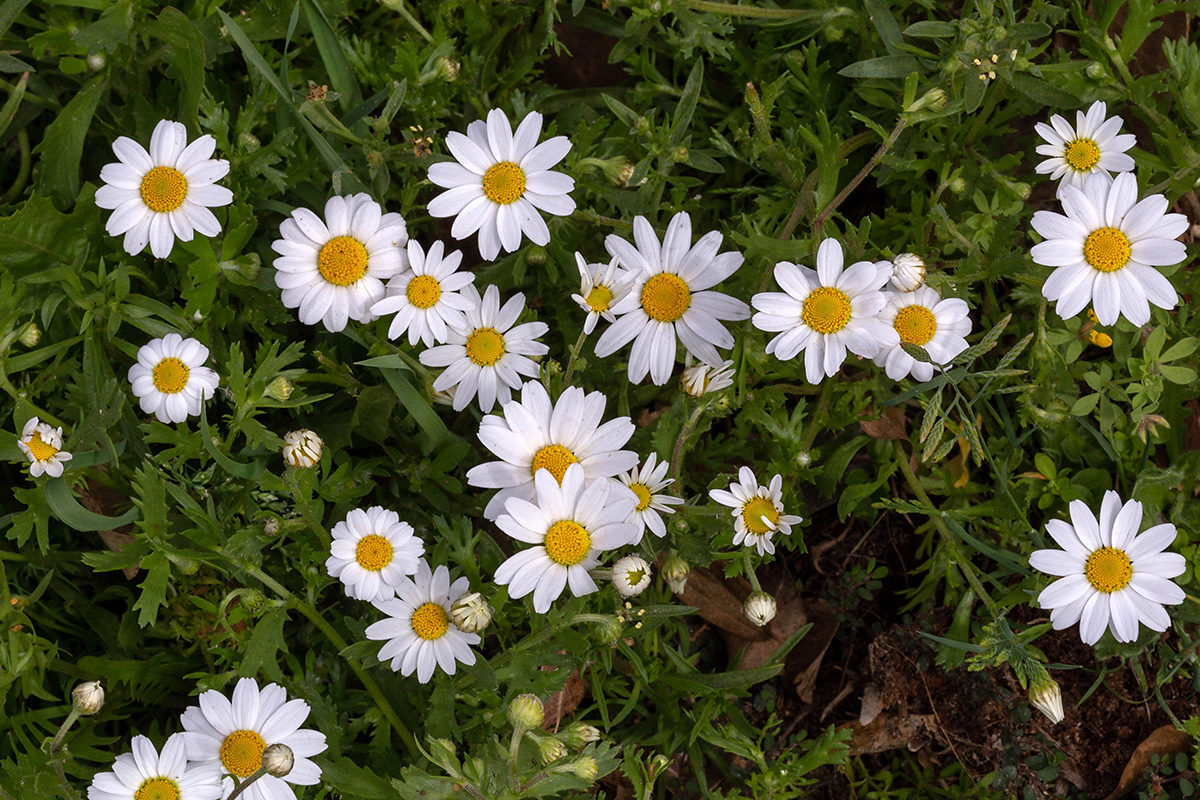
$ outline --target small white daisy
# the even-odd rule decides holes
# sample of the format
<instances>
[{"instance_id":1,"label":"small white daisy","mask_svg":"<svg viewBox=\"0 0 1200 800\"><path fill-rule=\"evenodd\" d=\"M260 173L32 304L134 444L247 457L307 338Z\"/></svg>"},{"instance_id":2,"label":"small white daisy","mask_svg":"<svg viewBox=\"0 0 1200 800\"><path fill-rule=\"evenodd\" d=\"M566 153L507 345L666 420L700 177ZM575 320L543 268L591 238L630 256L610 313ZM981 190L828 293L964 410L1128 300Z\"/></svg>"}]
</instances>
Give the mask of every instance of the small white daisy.
<instances>
[{"instance_id":1,"label":"small white daisy","mask_svg":"<svg viewBox=\"0 0 1200 800\"><path fill-rule=\"evenodd\" d=\"M744 466L739 469L739 480L731 483L728 491L717 489L710 490L710 498L733 509L732 515L735 519L734 545L743 544L756 547L759 555L776 552L771 537L777 532L790 536L791 526L802 522L802 516L783 514L781 475L777 474L772 478L769 486L760 486L752 470Z\"/></svg>"},{"instance_id":2,"label":"small white daisy","mask_svg":"<svg viewBox=\"0 0 1200 800\"><path fill-rule=\"evenodd\" d=\"M608 265L598 263L589 265L580 253L576 252L575 256L581 279L580 294L573 294L572 298L587 315L584 326L584 332L590 335L601 317L610 323L616 320L612 308L628 294L631 282L625 271L618 266L618 260L614 257Z\"/></svg>"},{"instance_id":3,"label":"small white daisy","mask_svg":"<svg viewBox=\"0 0 1200 800\"><path fill-rule=\"evenodd\" d=\"M547 470L540 470L535 474L536 501L532 502L516 497L509 498L505 506L506 512L495 521L498 527L513 538L536 546L519 552L509 558L496 570L495 583L509 586L509 595L517 599L533 592L533 606L536 613L544 613L568 585L576 597L597 591L597 586L588 571L599 564L601 552L630 544L637 535L637 526L626 521L636 500L632 493L608 480L587 481L582 465L570 464L560 482Z\"/></svg>"},{"instance_id":4,"label":"small white daisy","mask_svg":"<svg viewBox=\"0 0 1200 800\"><path fill-rule=\"evenodd\" d=\"M222 794L220 769L214 765L188 766L186 745L183 734L175 734L166 741L160 755L149 738L140 735L132 737L131 752L119 755L114 761L112 771L96 774L87 791L88 800L217 800Z\"/></svg>"},{"instance_id":5,"label":"small white daisy","mask_svg":"<svg viewBox=\"0 0 1200 800\"><path fill-rule=\"evenodd\" d=\"M657 462L657 453L651 453L647 458L645 464L619 476L621 482L635 494L638 502L631 514L630 521L638 525L638 536L632 544L639 544L647 527L659 538L665 537L667 529L659 513L672 514L676 512L670 506L684 504L684 499L660 492L675 481L665 477L669 469L668 461Z\"/></svg>"},{"instance_id":6,"label":"small white daisy","mask_svg":"<svg viewBox=\"0 0 1200 800\"><path fill-rule=\"evenodd\" d=\"M723 362L716 348L729 349L735 340L719 320L742 320L751 316L746 303L719 292L705 291L732 275L745 261L738 252L717 253L724 239L720 232L709 232L691 247L691 217L684 211L673 216L661 244L646 218L636 216L633 227L636 246L613 234L606 237L605 248L632 274L629 294L612 308L618 319L602 335L595 346L596 356L604 358L634 340L628 366L629 380L639 384L649 372L655 385L665 384L674 368L677 336L691 355L715 367Z\"/></svg>"},{"instance_id":7,"label":"small white daisy","mask_svg":"<svg viewBox=\"0 0 1200 800\"><path fill-rule=\"evenodd\" d=\"M1046 530L1062 550L1046 549L1035 551L1030 556L1031 567L1060 578L1041 591L1037 604L1050 610L1053 628L1060 631L1079 622L1082 642L1093 646L1108 628L1119 642L1136 641L1140 624L1160 633L1170 627L1171 618L1163 606L1183 603L1186 593L1171 580L1186 571L1186 561L1182 555L1164 551L1176 538L1176 527L1171 524L1160 524L1138 533L1143 516L1143 505L1136 500L1122 504L1116 491L1106 491L1098 520L1084 502L1075 499L1069 506L1072 525L1060 520L1048 520Z\"/></svg>"},{"instance_id":8,"label":"small white daisy","mask_svg":"<svg viewBox=\"0 0 1200 800\"><path fill-rule=\"evenodd\" d=\"M490 284L481 299L473 284L463 288L463 294L475 305L465 312L466 326L448 330L448 343L425 350L419 355L422 365L447 368L434 380L433 390L441 392L454 388L453 409L461 412L478 394L480 409L487 414L498 401L504 404L511 396L511 390L521 388L522 376L535 377L539 374L538 364L529 357L546 355L549 346L535 340L547 333L548 327L543 321L514 325L524 309L524 294L516 293L501 308L499 289Z\"/></svg>"},{"instance_id":9,"label":"small white daisy","mask_svg":"<svg viewBox=\"0 0 1200 800\"><path fill-rule=\"evenodd\" d=\"M692 366L686 366L681 377L681 387L684 393L694 398L701 398L707 394L719 391L732 386L734 382L734 361L726 360L718 366L713 366L703 363ZM690 363L690 357L685 359L685 365Z\"/></svg>"},{"instance_id":10,"label":"small white daisy","mask_svg":"<svg viewBox=\"0 0 1200 800\"><path fill-rule=\"evenodd\" d=\"M143 412L156 415L158 420L165 423L178 423L200 414L202 402L212 397L219 383L219 375L203 363L209 359L209 349L195 339L185 339L177 333L171 333L159 339L154 339L139 349L136 363L129 368L127 378Z\"/></svg>"},{"instance_id":11,"label":"small white daisy","mask_svg":"<svg viewBox=\"0 0 1200 800\"><path fill-rule=\"evenodd\" d=\"M1132 173L1122 173L1112 182L1104 175L1088 181L1083 191L1073 186L1064 186L1061 198L1065 215L1047 211L1036 211L1031 224L1045 240L1030 249L1034 263L1056 268L1041 289L1046 300L1057 301L1056 312L1065 319L1075 316L1091 302L1101 325L1114 325L1122 314L1137 327L1150 321L1150 304L1169 310L1179 301L1173 285L1155 267L1176 265L1186 258L1186 247L1176 239L1186 231L1189 223L1183 214L1166 213L1170 205L1164 196L1155 194L1138 201L1136 179Z\"/></svg>"},{"instance_id":12,"label":"small white daisy","mask_svg":"<svg viewBox=\"0 0 1200 800\"><path fill-rule=\"evenodd\" d=\"M537 210L559 216L569 216L577 206L569 194L574 188L574 179L550 169L561 161L571 149L571 142L564 136L555 136L538 145L543 116L535 111L527 115L514 133L507 117L501 109L492 109L485 122L479 119L468 126L466 135L456 132L447 133L446 144L457 163L448 161L432 165L429 170L429 181L448 190L432 200L428 206L429 215L439 218L455 216L451 234L459 241L478 231L480 253L485 260L494 260L502 247L508 253L520 247L522 233L537 245L547 245L550 240L549 230Z\"/></svg>"},{"instance_id":13,"label":"small white daisy","mask_svg":"<svg viewBox=\"0 0 1200 800\"><path fill-rule=\"evenodd\" d=\"M154 257L166 258L172 251L175 240L191 241L195 231L207 236L216 236L221 232L220 224L209 208L229 205L233 199L232 191L215 183L229 174L229 161L211 158L217 143L211 135L203 135L188 145L185 125L164 119L154 127L149 153L138 143L126 137L118 137L111 147L119 161L105 165L99 174L104 183L95 193L95 202L100 208L113 210L106 224L107 233L114 236L124 234L123 248L131 255L139 253L149 244Z\"/></svg>"},{"instance_id":14,"label":"small white daisy","mask_svg":"<svg viewBox=\"0 0 1200 800\"><path fill-rule=\"evenodd\" d=\"M41 422L36 416L27 420L17 444L20 449L30 461L30 474L34 477L39 477L44 473L56 478L61 476L64 470L63 462L72 460L72 454L62 450L62 427L52 428L49 424Z\"/></svg>"},{"instance_id":15,"label":"small white daisy","mask_svg":"<svg viewBox=\"0 0 1200 800\"><path fill-rule=\"evenodd\" d=\"M1134 159L1125 152L1136 144L1136 137L1131 134L1119 134L1123 121L1121 117L1116 116L1106 119L1106 104L1102 101L1095 101L1087 112L1077 111L1074 129L1063 117L1056 115L1051 116L1051 125L1036 122L1035 130L1047 142L1036 147L1036 153L1049 157L1036 166L1035 171L1040 174L1049 174L1052 179L1061 179L1058 189L1060 198L1064 187L1071 186L1082 189L1091 177L1101 173L1108 177L1114 172L1128 172L1135 168Z\"/></svg>"},{"instance_id":16,"label":"small white daisy","mask_svg":"<svg viewBox=\"0 0 1200 800\"><path fill-rule=\"evenodd\" d=\"M265 774L244 790L238 800L295 800L295 792L289 785L315 785L320 782L321 770L310 758L327 750L324 733L300 728L310 713L309 705L302 699L287 700L287 691L273 682L260 690L253 678L242 678L234 688L232 702L220 692L211 689L198 696L199 705L187 707L181 718L189 762L216 766L222 774L243 780L258 770L262 763L262 753L269 744L285 744L292 750L294 761L292 769L283 779ZM226 777L222 783L222 797L228 797L234 786L232 778Z\"/></svg>"},{"instance_id":17,"label":"small white daisy","mask_svg":"<svg viewBox=\"0 0 1200 800\"><path fill-rule=\"evenodd\" d=\"M487 505L484 517L494 520L504 511L506 502L511 496L531 501L535 498L534 476L541 470L547 470L560 483L569 465L580 463L586 481L614 478L624 471L637 466L637 453L621 449L636 430L629 417L620 417L601 424L607 398L600 392L585 393L580 387L567 387L553 405L545 388L538 381L528 381L521 388L521 400L503 403L504 416L488 415L482 419L478 433L480 441L501 460L474 466L467 474L469 486L500 490Z\"/></svg>"},{"instance_id":18,"label":"small white daisy","mask_svg":"<svg viewBox=\"0 0 1200 800\"><path fill-rule=\"evenodd\" d=\"M388 330L389 339L397 340L407 329L410 346L420 341L428 348L448 341L448 327L466 327L465 311L471 310L473 300L461 291L476 277L470 273L457 271L462 261L462 253L456 250L444 256L444 244L440 241L433 242L427 254L415 240L409 240L407 247L409 270L388 280L387 296L374 304L369 311L377 317L395 313Z\"/></svg>"},{"instance_id":19,"label":"small white daisy","mask_svg":"<svg viewBox=\"0 0 1200 800\"><path fill-rule=\"evenodd\" d=\"M898 346L899 338L894 328L879 319L888 297L881 289L890 277L890 271L867 261L858 262L845 269L841 245L835 239L825 239L818 249L816 270L782 261L775 266L774 276L784 293L769 292L753 295L752 304L758 311L753 318L754 326L766 332L780 332L767 344L766 352L786 362L804 350L807 380L814 385L837 374L849 351L866 358L873 358L881 348Z\"/></svg>"},{"instance_id":20,"label":"small white daisy","mask_svg":"<svg viewBox=\"0 0 1200 800\"><path fill-rule=\"evenodd\" d=\"M423 540L416 536L411 525L401 520L396 512L373 506L365 510L357 509L350 511L345 520L336 524L332 531L331 554L326 562L328 574L341 580L348 596L365 601L382 601L392 597L407 575L413 575L425 550Z\"/></svg>"},{"instance_id":21,"label":"small white daisy","mask_svg":"<svg viewBox=\"0 0 1200 800\"><path fill-rule=\"evenodd\" d=\"M650 584L652 572L650 565L642 558L636 555L629 555L618 560L612 567L612 583L622 597L626 598L640 595Z\"/></svg>"},{"instance_id":22,"label":"small white daisy","mask_svg":"<svg viewBox=\"0 0 1200 800\"><path fill-rule=\"evenodd\" d=\"M929 381L933 376L935 365L946 365L968 347L965 337L972 329L968 306L964 300L954 298L942 299L935 289L923 286L913 291L902 293L888 293L888 303L880 314L879 320L893 327L901 342L923 347L933 363L918 362L904 351L899 342L894 346L880 349L874 360L877 366L885 367L887 377L898 381L910 374L918 381Z\"/></svg>"},{"instance_id":23,"label":"small white daisy","mask_svg":"<svg viewBox=\"0 0 1200 800\"><path fill-rule=\"evenodd\" d=\"M451 583L448 568L443 565L432 571L424 560L420 560L414 579L403 578L397 588L397 598L375 602L375 606L390 618L371 624L365 632L368 639L387 642L378 653L379 662L391 661L391 668L406 677L416 671L419 683L428 683L437 667L449 675L455 675L457 661L472 666L475 662L475 652L469 647L480 642L479 634L464 632L453 623L450 616L452 603L469 590L469 580L463 577Z\"/></svg>"},{"instance_id":24,"label":"small white daisy","mask_svg":"<svg viewBox=\"0 0 1200 800\"><path fill-rule=\"evenodd\" d=\"M404 271L408 263L404 248L408 241L405 220L398 213L386 213L366 192L353 195L332 197L326 202L323 220L307 208L297 208L280 226L281 239L273 241L271 247L279 256L274 262L276 286L282 290L281 299L284 307L297 308L300 321L308 326L321 322L330 332L341 332L349 321L370 322L376 318L370 308L385 296L384 281Z\"/></svg>"}]
</instances>

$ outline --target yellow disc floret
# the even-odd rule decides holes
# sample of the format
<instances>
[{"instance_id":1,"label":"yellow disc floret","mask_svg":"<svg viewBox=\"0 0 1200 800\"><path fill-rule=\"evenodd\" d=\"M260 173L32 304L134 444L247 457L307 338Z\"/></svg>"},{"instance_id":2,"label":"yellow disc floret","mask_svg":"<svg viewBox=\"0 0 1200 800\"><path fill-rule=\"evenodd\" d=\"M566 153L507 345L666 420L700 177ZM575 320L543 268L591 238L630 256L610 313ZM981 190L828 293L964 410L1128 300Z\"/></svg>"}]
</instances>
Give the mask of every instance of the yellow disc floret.
<instances>
[{"instance_id":1,"label":"yellow disc floret","mask_svg":"<svg viewBox=\"0 0 1200 800\"><path fill-rule=\"evenodd\" d=\"M599 312L608 311L613 297L613 292L608 287L597 285L591 289L585 299L586 302L593 311Z\"/></svg>"},{"instance_id":2,"label":"yellow disc floret","mask_svg":"<svg viewBox=\"0 0 1200 800\"><path fill-rule=\"evenodd\" d=\"M171 212L180 207L187 197L188 182L182 173L172 167L156 166L145 174L140 185L140 195L146 206L153 211L161 213Z\"/></svg>"},{"instance_id":3,"label":"yellow disc floret","mask_svg":"<svg viewBox=\"0 0 1200 800\"><path fill-rule=\"evenodd\" d=\"M1121 230L1110 227L1102 227L1089 234L1084 244L1084 257L1086 262L1095 269L1102 272L1112 272L1122 268L1128 263L1131 253L1131 242Z\"/></svg>"},{"instance_id":4,"label":"yellow disc floret","mask_svg":"<svg viewBox=\"0 0 1200 800\"><path fill-rule=\"evenodd\" d=\"M691 292L685 281L677 275L669 273L658 273L649 278L644 285L641 294L641 301L643 309L650 318L662 322L674 322L684 315L691 303Z\"/></svg>"},{"instance_id":5,"label":"yellow disc floret","mask_svg":"<svg viewBox=\"0 0 1200 800\"><path fill-rule=\"evenodd\" d=\"M406 291L407 298L411 304L420 309L428 309L436 305L442 295L442 290L438 281L430 275L418 275L409 282Z\"/></svg>"},{"instance_id":6,"label":"yellow disc floret","mask_svg":"<svg viewBox=\"0 0 1200 800\"><path fill-rule=\"evenodd\" d=\"M32 435L29 441L25 443L34 459L41 462L47 461L52 458L59 452L59 448L47 442L43 439L40 431L35 430Z\"/></svg>"},{"instance_id":7,"label":"yellow disc floret","mask_svg":"<svg viewBox=\"0 0 1200 800\"><path fill-rule=\"evenodd\" d=\"M504 336L494 329L489 327L475 329L468 337L465 345L467 357L477 365L482 367L495 365L504 355L506 351Z\"/></svg>"},{"instance_id":8,"label":"yellow disc floret","mask_svg":"<svg viewBox=\"0 0 1200 800\"><path fill-rule=\"evenodd\" d=\"M317 261L318 269L322 277L329 283L339 286L348 286L354 284L366 274L368 267L368 253L366 247L355 238L347 236L338 236L329 240L320 250Z\"/></svg>"},{"instance_id":9,"label":"yellow disc floret","mask_svg":"<svg viewBox=\"0 0 1200 800\"><path fill-rule=\"evenodd\" d=\"M415 609L411 619L411 626L415 634L424 640L435 640L440 638L448 631L448 616L443 607L436 603L428 602Z\"/></svg>"},{"instance_id":10,"label":"yellow disc floret","mask_svg":"<svg viewBox=\"0 0 1200 800\"><path fill-rule=\"evenodd\" d=\"M181 794L178 786L173 780L163 777L154 777L143 781L135 791L133 795L133 800L180 800Z\"/></svg>"},{"instance_id":11,"label":"yellow disc floret","mask_svg":"<svg viewBox=\"0 0 1200 800\"><path fill-rule=\"evenodd\" d=\"M169 357L160 361L152 370L152 379L155 387L162 393L173 394L181 392L187 385L190 373L189 368L179 358Z\"/></svg>"},{"instance_id":12,"label":"yellow disc floret","mask_svg":"<svg viewBox=\"0 0 1200 800\"><path fill-rule=\"evenodd\" d=\"M804 301L801 315L804 322L815 331L822 334L831 334L841 330L849 322L851 315L851 302L845 293L833 287L819 287L811 292Z\"/></svg>"},{"instance_id":13,"label":"yellow disc floret","mask_svg":"<svg viewBox=\"0 0 1200 800\"><path fill-rule=\"evenodd\" d=\"M391 563L394 553L393 547L386 538L377 534L371 534L360 539L356 547L355 557L358 564L364 569L370 571L379 571Z\"/></svg>"},{"instance_id":14,"label":"yellow disc floret","mask_svg":"<svg viewBox=\"0 0 1200 800\"><path fill-rule=\"evenodd\" d=\"M494 203L505 205L513 203L523 195L525 189L526 175L519 165L511 162L499 162L488 169L482 180L482 186L485 196Z\"/></svg>"},{"instance_id":15,"label":"yellow disc floret","mask_svg":"<svg viewBox=\"0 0 1200 800\"><path fill-rule=\"evenodd\" d=\"M752 533L762 535L774 530L774 526L778 521L780 515L771 499L761 496L755 496L745 503L742 510L742 520L748 530Z\"/></svg>"},{"instance_id":16,"label":"yellow disc floret","mask_svg":"<svg viewBox=\"0 0 1200 800\"><path fill-rule=\"evenodd\" d=\"M566 470L569 466L578 462L576 456L568 449L560 445L549 445L539 449L532 459L530 471L535 475L541 469L547 469L561 485Z\"/></svg>"},{"instance_id":17,"label":"yellow disc floret","mask_svg":"<svg viewBox=\"0 0 1200 800\"><path fill-rule=\"evenodd\" d=\"M1078 172L1087 172L1094 168L1100 160L1100 149L1095 141L1085 138L1078 138L1068 143L1065 149L1063 157L1068 166Z\"/></svg>"},{"instance_id":18,"label":"yellow disc floret","mask_svg":"<svg viewBox=\"0 0 1200 800\"><path fill-rule=\"evenodd\" d=\"M911 305L900 308L894 322L894 327L902 341L914 345L923 346L931 340L937 331L937 323L934 314L926 307L919 305Z\"/></svg>"},{"instance_id":19,"label":"yellow disc floret","mask_svg":"<svg viewBox=\"0 0 1200 800\"><path fill-rule=\"evenodd\" d=\"M1084 573L1090 584L1098 591L1105 593L1113 593L1129 585L1133 572L1130 559L1123 551L1110 547L1103 547L1093 552L1086 561Z\"/></svg>"},{"instance_id":20,"label":"yellow disc floret","mask_svg":"<svg viewBox=\"0 0 1200 800\"><path fill-rule=\"evenodd\" d=\"M262 753L267 744L260 734L255 731L242 729L230 733L222 742L219 753L222 764L226 771L239 778L245 778L257 771L262 766Z\"/></svg>"},{"instance_id":21,"label":"yellow disc floret","mask_svg":"<svg viewBox=\"0 0 1200 800\"><path fill-rule=\"evenodd\" d=\"M649 506L652 500L652 495L650 489L643 483L635 483L628 486L638 498L638 503L635 510L640 512L646 510Z\"/></svg>"},{"instance_id":22,"label":"yellow disc floret","mask_svg":"<svg viewBox=\"0 0 1200 800\"><path fill-rule=\"evenodd\" d=\"M564 566L574 566L583 561L591 550L591 538L587 530L575 522L568 520L564 520L552 524L545 535L544 546L548 556L554 563Z\"/></svg>"}]
</instances>

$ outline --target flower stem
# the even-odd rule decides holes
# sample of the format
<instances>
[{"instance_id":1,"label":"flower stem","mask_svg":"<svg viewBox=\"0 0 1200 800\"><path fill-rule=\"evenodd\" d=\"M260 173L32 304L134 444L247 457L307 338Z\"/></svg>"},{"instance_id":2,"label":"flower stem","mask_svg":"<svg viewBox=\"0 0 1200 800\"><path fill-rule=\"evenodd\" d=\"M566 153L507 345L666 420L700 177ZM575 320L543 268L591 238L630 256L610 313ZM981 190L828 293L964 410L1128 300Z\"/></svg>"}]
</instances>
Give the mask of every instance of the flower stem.
<instances>
[{"instance_id":1,"label":"flower stem","mask_svg":"<svg viewBox=\"0 0 1200 800\"><path fill-rule=\"evenodd\" d=\"M678 497L683 497L682 490L682 464L684 457L684 446L687 438L699 420L704 410L707 406L707 401L702 400L697 405L683 426L675 444L671 461L671 468L674 481L672 488Z\"/></svg>"},{"instance_id":2,"label":"flower stem","mask_svg":"<svg viewBox=\"0 0 1200 800\"><path fill-rule=\"evenodd\" d=\"M570 381L574 371L578 357L586 341L587 335L586 329L580 333L575 345L571 348L568 364L564 374L562 384L564 389L570 385Z\"/></svg>"},{"instance_id":3,"label":"flower stem","mask_svg":"<svg viewBox=\"0 0 1200 800\"><path fill-rule=\"evenodd\" d=\"M743 548L743 571L752 586L753 591L761 592L762 589L751 560L750 552L750 548Z\"/></svg>"},{"instance_id":4,"label":"flower stem","mask_svg":"<svg viewBox=\"0 0 1200 800\"><path fill-rule=\"evenodd\" d=\"M813 231L819 231L821 227L840 205L862 182L878 164L895 143L907 125L909 120L907 116L902 115L893 130L868 162L852 180L834 198L818 215L813 222Z\"/></svg>"},{"instance_id":5,"label":"flower stem","mask_svg":"<svg viewBox=\"0 0 1200 800\"><path fill-rule=\"evenodd\" d=\"M49 754L52 760L56 774L65 791L66 795L71 798L78 798L78 794L73 789L66 777L62 759L57 758L64 739L69 730L80 716L80 711L73 706L71 711L58 730L49 747Z\"/></svg>"},{"instance_id":6,"label":"flower stem","mask_svg":"<svg viewBox=\"0 0 1200 800\"><path fill-rule=\"evenodd\" d=\"M237 797L242 794L245 789L267 773L265 766L262 766L244 780L240 782L226 800L236 800Z\"/></svg>"},{"instance_id":7,"label":"flower stem","mask_svg":"<svg viewBox=\"0 0 1200 800\"><path fill-rule=\"evenodd\" d=\"M800 452L805 453L810 451L821 426L824 422L827 415L827 410L832 398L832 388L834 384L833 379L827 378L822 385L818 403L810 423L801 444Z\"/></svg>"}]
</instances>

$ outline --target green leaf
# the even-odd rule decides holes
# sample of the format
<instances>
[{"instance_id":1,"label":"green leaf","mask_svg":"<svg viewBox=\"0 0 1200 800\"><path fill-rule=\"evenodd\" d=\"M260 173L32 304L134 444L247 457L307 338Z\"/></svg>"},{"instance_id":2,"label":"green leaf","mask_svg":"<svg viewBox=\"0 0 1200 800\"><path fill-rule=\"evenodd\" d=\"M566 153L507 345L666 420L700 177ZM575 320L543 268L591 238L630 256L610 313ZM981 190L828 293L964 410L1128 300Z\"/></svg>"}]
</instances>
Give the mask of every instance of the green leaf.
<instances>
[{"instance_id":1,"label":"green leaf","mask_svg":"<svg viewBox=\"0 0 1200 800\"><path fill-rule=\"evenodd\" d=\"M1074 416L1085 416L1091 414L1098 405L1100 397L1098 393L1083 396L1076 400L1072 406L1070 413Z\"/></svg>"},{"instance_id":2,"label":"green leaf","mask_svg":"<svg viewBox=\"0 0 1200 800\"><path fill-rule=\"evenodd\" d=\"M283 674L279 664L279 653L287 654L288 650L283 634L283 627L288 617L288 610L281 606L270 611L257 621L250 639L246 645L243 658L238 670L242 677L256 677L260 671L269 680L283 682Z\"/></svg>"},{"instance_id":3,"label":"green leaf","mask_svg":"<svg viewBox=\"0 0 1200 800\"><path fill-rule=\"evenodd\" d=\"M1197 380L1197 372L1191 368L1166 365L1161 365L1160 368L1162 374L1165 379L1178 385L1189 385Z\"/></svg>"},{"instance_id":4,"label":"green leaf","mask_svg":"<svg viewBox=\"0 0 1200 800\"><path fill-rule=\"evenodd\" d=\"M211 435L207 421L206 410L206 404L201 403L201 430L204 447L222 469L240 479L257 482L261 476L263 469L262 463L257 461L250 464L244 464L233 460L220 451Z\"/></svg>"},{"instance_id":5,"label":"green leaf","mask_svg":"<svg viewBox=\"0 0 1200 800\"><path fill-rule=\"evenodd\" d=\"M159 609L167 605L166 596L171 570L170 562L162 552L152 552L142 560L141 567L148 572L141 585L141 593L133 608L139 610L138 625L143 628L156 623Z\"/></svg>"},{"instance_id":6,"label":"green leaf","mask_svg":"<svg viewBox=\"0 0 1200 800\"><path fill-rule=\"evenodd\" d=\"M444 423L426 400L413 385L400 376L399 370L386 368L381 368L381 373L401 403L431 440L434 447L450 435Z\"/></svg>"},{"instance_id":7,"label":"green leaf","mask_svg":"<svg viewBox=\"0 0 1200 800\"><path fill-rule=\"evenodd\" d=\"M69 208L80 192L80 164L85 139L98 105L107 89L107 84L103 76L96 76L57 114L46 130L43 139L33 151L41 156L34 188L38 193L51 196L59 208Z\"/></svg>"},{"instance_id":8,"label":"green leaf","mask_svg":"<svg viewBox=\"0 0 1200 800\"><path fill-rule=\"evenodd\" d=\"M329 75L332 86L340 94L339 102L344 112L361 103L362 99L360 88L343 51L340 37L335 33L324 12L317 0L300 0L322 60Z\"/></svg>"},{"instance_id":9,"label":"green leaf","mask_svg":"<svg viewBox=\"0 0 1200 800\"><path fill-rule=\"evenodd\" d=\"M680 101L675 112L670 133L668 137L668 144L672 147L677 147L682 143L695 111L703 81L703 59L697 59L684 87Z\"/></svg>"},{"instance_id":10,"label":"green leaf","mask_svg":"<svg viewBox=\"0 0 1200 800\"><path fill-rule=\"evenodd\" d=\"M89 233L100 229L100 209L93 203L94 190L89 186L84 189L72 213L64 214L57 211L49 198L34 194L16 211L8 217L0 218L0 262L19 279L44 270L55 264L73 265L77 257L88 248Z\"/></svg>"},{"instance_id":11,"label":"green leaf","mask_svg":"<svg viewBox=\"0 0 1200 800\"><path fill-rule=\"evenodd\" d=\"M958 25L954 23L929 20L916 22L903 30L904 35L915 38L952 38L958 34Z\"/></svg>"},{"instance_id":12,"label":"green leaf","mask_svg":"<svg viewBox=\"0 0 1200 800\"><path fill-rule=\"evenodd\" d=\"M1028 73L1012 73L1007 79L1009 83L1023 95L1041 105L1057 108L1078 106L1080 102L1079 98L1073 94Z\"/></svg>"},{"instance_id":13,"label":"green leaf","mask_svg":"<svg viewBox=\"0 0 1200 800\"><path fill-rule=\"evenodd\" d=\"M711 674L698 673L689 675L673 674L664 674L660 676L661 680L683 691L712 692L720 693L741 690L774 677L782 670L784 664L774 664L753 669Z\"/></svg>"},{"instance_id":14,"label":"green leaf","mask_svg":"<svg viewBox=\"0 0 1200 800\"><path fill-rule=\"evenodd\" d=\"M1197 347L1200 347L1200 339L1193 337L1189 337L1177 342L1167 349L1159 358L1160 363L1178 360L1189 356L1196 351Z\"/></svg>"},{"instance_id":15,"label":"green leaf","mask_svg":"<svg viewBox=\"0 0 1200 800\"><path fill-rule=\"evenodd\" d=\"M24 74L18 81L15 87L11 90L8 98L0 110L0 131L7 130L22 102L27 86L29 78L29 74Z\"/></svg>"},{"instance_id":16,"label":"green leaf","mask_svg":"<svg viewBox=\"0 0 1200 800\"><path fill-rule=\"evenodd\" d=\"M45 497L52 513L59 519L74 529L81 531L90 531L113 530L138 519L140 512L137 507L131 508L123 516L111 517L97 514L86 509L78 502L65 480L60 477L47 481L45 489Z\"/></svg>"},{"instance_id":17,"label":"green leaf","mask_svg":"<svg viewBox=\"0 0 1200 800\"><path fill-rule=\"evenodd\" d=\"M903 43L903 38L898 24L895 18L884 3L879 0L864 0L864 6L889 55L895 55L897 46Z\"/></svg>"},{"instance_id":18,"label":"green leaf","mask_svg":"<svg viewBox=\"0 0 1200 800\"><path fill-rule=\"evenodd\" d=\"M180 11L171 6L161 12L151 30L153 35L168 43L164 58L183 88L179 93L179 117L192 132L199 131L197 113L204 86L205 50L203 37L197 27Z\"/></svg>"},{"instance_id":19,"label":"green leaf","mask_svg":"<svg viewBox=\"0 0 1200 800\"><path fill-rule=\"evenodd\" d=\"M920 64L915 57L908 55L890 55L859 61L844 68L837 73L843 77L856 78L902 78L912 73L922 71Z\"/></svg>"}]
</instances>

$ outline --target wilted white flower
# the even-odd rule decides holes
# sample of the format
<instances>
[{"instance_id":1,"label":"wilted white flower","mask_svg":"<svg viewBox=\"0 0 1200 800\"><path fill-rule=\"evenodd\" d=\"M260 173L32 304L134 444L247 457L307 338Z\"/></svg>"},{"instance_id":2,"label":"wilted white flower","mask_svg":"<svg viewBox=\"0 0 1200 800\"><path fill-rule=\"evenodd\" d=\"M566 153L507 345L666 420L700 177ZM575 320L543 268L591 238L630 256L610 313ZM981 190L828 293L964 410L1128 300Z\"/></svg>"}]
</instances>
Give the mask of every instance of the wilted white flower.
<instances>
[{"instance_id":1,"label":"wilted white flower","mask_svg":"<svg viewBox=\"0 0 1200 800\"><path fill-rule=\"evenodd\" d=\"M713 366L703 363L688 367L683 371L681 379L681 388L685 393L694 398L700 398L707 394L722 390L733 385L734 379L734 363L731 359L722 362L720 366Z\"/></svg>"},{"instance_id":2,"label":"wilted white flower","mask_svg":"<svg viewBox=\"0 0 1200 800\"><path fill-rule=\"evenodd\" d=\"M64 471L63 463L72 460L72 454L62 450L62 427L53 428L35 416L27 421L18 440L18 447L30 461L30 474L36 478L44 473L52 477L60 477Z\"/></svg>"}]
</instances>

